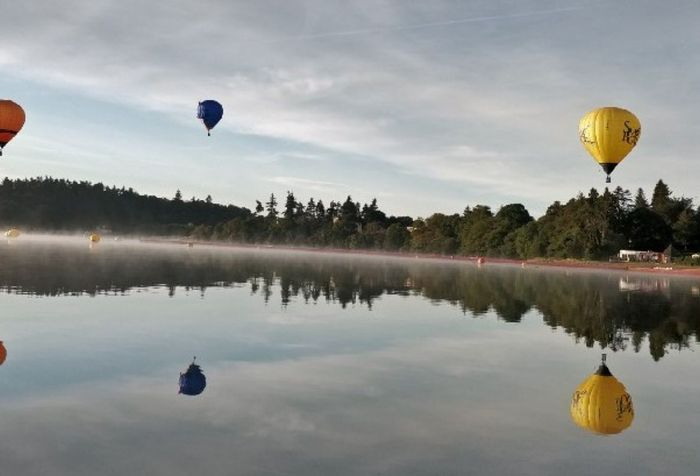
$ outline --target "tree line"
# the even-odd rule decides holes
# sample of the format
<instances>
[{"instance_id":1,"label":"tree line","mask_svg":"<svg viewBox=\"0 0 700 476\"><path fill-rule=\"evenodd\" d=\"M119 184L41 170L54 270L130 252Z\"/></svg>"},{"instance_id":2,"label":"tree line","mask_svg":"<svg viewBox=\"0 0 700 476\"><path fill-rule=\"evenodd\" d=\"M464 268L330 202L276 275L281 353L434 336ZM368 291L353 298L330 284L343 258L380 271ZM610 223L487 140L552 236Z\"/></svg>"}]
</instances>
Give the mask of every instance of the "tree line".
<instances>
[{"instance_id":1,"label":"tree line","mask_svg":"<svg viewBox=\"0 0 700 476\"><path fill-rule=\"evenodd\" d=\"M177 236L200 240L219 240L238 243L344 248L428 253L497 256L525 259L535 257L605 259L623 249L662 251L670 245L682 252L700 251L700 214L689 197L676 197L662 180L658 181L649 200L641 188L634 194L620 187L600 192L594 188L563 203L558 201L550 205L543 216L535 220L521 203L504 204L496 211L485 205L467 206L461 214L436 213L426 218L388 215L379 208L376 199L362 205L348 196L344 201L300 200L290 190L281 204L273 193L266 201L257 201L254 209L214 203L212 198L184 200L179 190L172 199L140 194L132 190L85 182L46 178L6 180L0 184L0 224L31 230L54 231L81 231L105 229L122 234L145 234Z\"/></svg>"},{"instance_id":2,"label":"tree line","mask_svg":"<svg viewBox=\"0 0 700 476\"><path fill-rule=\"evenodd\" d=\"M17 227L29 231L83 231L106 229L120 234L135 233L171 235L187 235L199 224L215 224L251 214L250 210L232 205L215 204L211 198L184 200L179 190L172 199L140 194L130 188L107 187L101 183L94 184L86 181L72 181L47 177L39 178L12 180L6 177L0 184L0 223L6 227Z\"/></svg>"},{"instance_id":3,"label":"tree line","mask_svg":"<svg viewBox=\"0 0 700 476\"><path fill-rule=\"evenodd\" d=\"M535 220L521 203L503 205L495 212L487 205L467 206L462 214L436 213L425 219L405 216L389 216L379 209L376 199L367 204L361 205L348 196L344 202L331 201L326 207L322 201L311 199L305 205L290 191L280 209L274 193L264 204L258 200L253 213L213 225L201 224L189 235L195 239L218 240L245 243L260 243L432 253L447 255L471 255L498 256L524 259L537 257L603 259L615 254L621 249L662 251L671 245L683 253L700 249L700 214L688 197L675 197L664 181L658 180L650 201L641 187L635 194L618 187L611 191L606 188L602 193L593 188L585 195L581 193L564 204L556 200L543 216Z\"/></svg>"}]
</instances>

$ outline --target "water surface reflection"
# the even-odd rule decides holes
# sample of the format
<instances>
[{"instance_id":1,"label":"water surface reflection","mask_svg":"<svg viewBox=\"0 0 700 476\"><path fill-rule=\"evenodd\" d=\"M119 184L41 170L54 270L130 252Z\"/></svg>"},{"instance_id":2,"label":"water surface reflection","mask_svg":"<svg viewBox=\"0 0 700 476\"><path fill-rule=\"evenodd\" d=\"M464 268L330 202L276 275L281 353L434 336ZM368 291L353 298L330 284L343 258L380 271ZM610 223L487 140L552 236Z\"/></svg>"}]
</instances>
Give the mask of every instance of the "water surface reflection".
<instances>
[{"instance_id":1,"label":"water surface reflection","mask_svg":"<svg viewBox=\"0 0 700 476\"><path fill-rule=\"evenodd\" d=\"M693 349L697 326L696 281L619 274L579 273L448 263L270 252L153 247L104 242L90 251L82 240L76 245L22 239L0 250L0 330L12 353L0 370L0 454L6 474L107 475L139 474L278 475L492 475L683 474L700 465L696 443L700 428L698 353L671 349ZM601 359L596 345L641 351L608 353L610 368L634 398L634 423L616 435L603 438L580 429L570 419L571 394ZM179 388L194 397L178 395L173 385L180 374ZM596 348L575 344L567 332Z\"/></svg>"},{"instance_id":2,"label":"water surface reflection","mask_svg":"<svg viewBox=\"0 0 700 476\"><path fill-rule=\"evenodd\" d=\"M700 300L695 292L697 281L689 279L602 272L528 269L494 265L479 267L466 263L443 263L425 260L368 258L355 255L350 256L246 250L124 245L103 246L89 253L73 245L52 245L28 242L21 247L0 247L0 287L4 292L48 296L71 295L127 294L130 290L165 286L172 297L179 286L186 291L197 289L203 294L210 287L250 286L250 292L270 303L276 286L279 302L286 307L294 298L313 304L320 300L342 306L363 304L371 309L377 299L384 295L420 295L438 303L450 303L467 315L480 316L492 310L505 322L519 322L532 308L541 313L546 324L554 328L562 328L590 348L595 344L616 351L631 347L637 353L646 338L653 358L658 361L669 349L681 350L689 347L700 329Z\"/></svg>"}]
</instances>

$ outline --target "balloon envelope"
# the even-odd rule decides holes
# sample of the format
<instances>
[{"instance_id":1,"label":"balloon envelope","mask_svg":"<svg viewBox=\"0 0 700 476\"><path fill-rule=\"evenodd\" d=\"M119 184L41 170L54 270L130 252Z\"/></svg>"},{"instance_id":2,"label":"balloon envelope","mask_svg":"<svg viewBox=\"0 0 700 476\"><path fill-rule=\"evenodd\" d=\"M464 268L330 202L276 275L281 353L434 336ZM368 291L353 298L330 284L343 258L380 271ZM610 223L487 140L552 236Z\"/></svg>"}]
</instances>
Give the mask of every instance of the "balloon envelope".
<instances>
[{"instance_id":1,"label":"balloon envelope","mask_svg":"<svg viewBox=\"0 0 700 476\"><path fill-rule=\"evenodd\" d=\"M17 104L10 100L0 100L0 155L2 155L2 148L13 139L23 126L25 121L25 114L23 109Z\"/></svg>"},{"instance_id":2,"label":"balloon envelope","mask_svg":"<svg viewBox=\"0 0 700 476\"><path fill-rule=\"evenodd\" d=\"M634 114L627 110L615 107L604 107L592 111L583 116L579 124L579 137L584 147L605 172L609 175L615 168L631 151L636 145L639 139L641 131L640 121Z\"/></svg>"},{"instance_id":3,"label":"balloon envelope","mask_svg":"<svg viewBox=\"0 0 700 476\"><path fill-rule=\"evenodd\" d=\"M99 234L95 233L94 233L89 236L89 241L93 243L97 243L101 241L101 237Z\"/></svg>"},{"instance_id":4,"label":"balloon envelope","mask_svg":"<svg viewBox=\"0 0 700 476\"><path fill-rule=\"evenodd\" d=\"M607 435L620 433L631 425L634 418L634 412L631 397L626 391L625 387L611 373L606 365L602 364L596 372L581 383L573 394L570 409L570 413L573 420L577 425L596 434Z\"/></svg>"},{"instance_id":5,"label":"balloon envelope","mask_svg":"<svg viewBox=\"0 0 700 476\"><path fill-rule=\"evenodd\" d=\"M7 356L7 352L3 342L1 340L0 342L0 365L2 365L5 361Z\"/></svg>"},{"instance_id":6,"label":"balloon envelope","mask_svg":"<svg viewBox=\"0 0 700 476\"><path fill-rule=\"evenodd\" d=\"M179 383L179 393L184 395L195 396L201 394L206 387L206 377L202 372L200 366L199 366L193 362L189 367L186 372L180 374Z\"/></svg>"},{"instance_id":7,"label":"balloon envelope","mask_svg":"<svg viewBox=\"0 0 700 476\"><path fill-rule=\"evenodd\" d=\"M221 119L223 115L223 108L221 104L214 100L206 100L199 103L197 117L202 120L208 132L215 127Z\"/></svg>"}]
</instances>

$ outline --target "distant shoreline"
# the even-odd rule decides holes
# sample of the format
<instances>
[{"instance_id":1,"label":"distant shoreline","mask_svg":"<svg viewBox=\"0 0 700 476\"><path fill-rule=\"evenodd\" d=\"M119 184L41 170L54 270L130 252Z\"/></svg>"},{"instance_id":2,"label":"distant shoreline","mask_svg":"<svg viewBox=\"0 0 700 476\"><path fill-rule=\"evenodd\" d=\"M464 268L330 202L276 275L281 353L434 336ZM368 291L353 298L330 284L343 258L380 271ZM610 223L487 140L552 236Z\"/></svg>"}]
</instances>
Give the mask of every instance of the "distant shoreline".
<instances>
[{"instance_id":1,"label":"distant shoreline","mask_svg":"<svg viewBox=\"0 0 700 476\"><path fill-rule=\"evenodd\" d=\"M143 243L189 245L247 249L264 249L329 254L350 254L364 256L389 257L409 259L427 259L451 262L460 261L477 264L480 258L484 260L483 265L494 264L521 266L531 268L560 268L602 270L668 275L700 277L700 267L680 266L666 266L655 263L637 262L615 262L587 261L575 259L557 259L537 258L528 260L477 256L448 255L377 250L301 247L294 246L249 244L180 239L143 238L138 241Z\"/></svg>"}]
</instances>

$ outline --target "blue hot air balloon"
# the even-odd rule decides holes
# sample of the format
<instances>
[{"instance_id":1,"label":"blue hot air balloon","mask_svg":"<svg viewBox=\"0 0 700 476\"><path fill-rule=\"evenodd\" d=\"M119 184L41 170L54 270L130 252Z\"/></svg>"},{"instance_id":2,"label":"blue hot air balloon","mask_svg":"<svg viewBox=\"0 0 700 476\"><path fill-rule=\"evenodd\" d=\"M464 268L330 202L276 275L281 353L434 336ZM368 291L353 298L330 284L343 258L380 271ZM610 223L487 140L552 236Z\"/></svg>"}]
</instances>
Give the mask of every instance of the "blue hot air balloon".
<instances>
[{"instance_id":1,"label":"blue hot air balloon","mask_svg":"<svg viewBox=\"0 0 700 476\"><path fill-rule=\"evenodd\" d=\"M223 108L221 104L214 100L200 101L198 107L197 118L202 120L206 128L209 136L210 134L210 130L216 126L223 116Z\"/></svg>"},{"instance_id":2,"label":"blue hot air balloon","mask_svg":"<svg viewBox=\"0 0 700 476\"><path fill-rule=\"evenodd\" d=\"M206 387L206 378L201 369L193 360L186 372L180 374L179 383L179 394L194 396L201 394Z\"/></svg>"}]
</instances>

